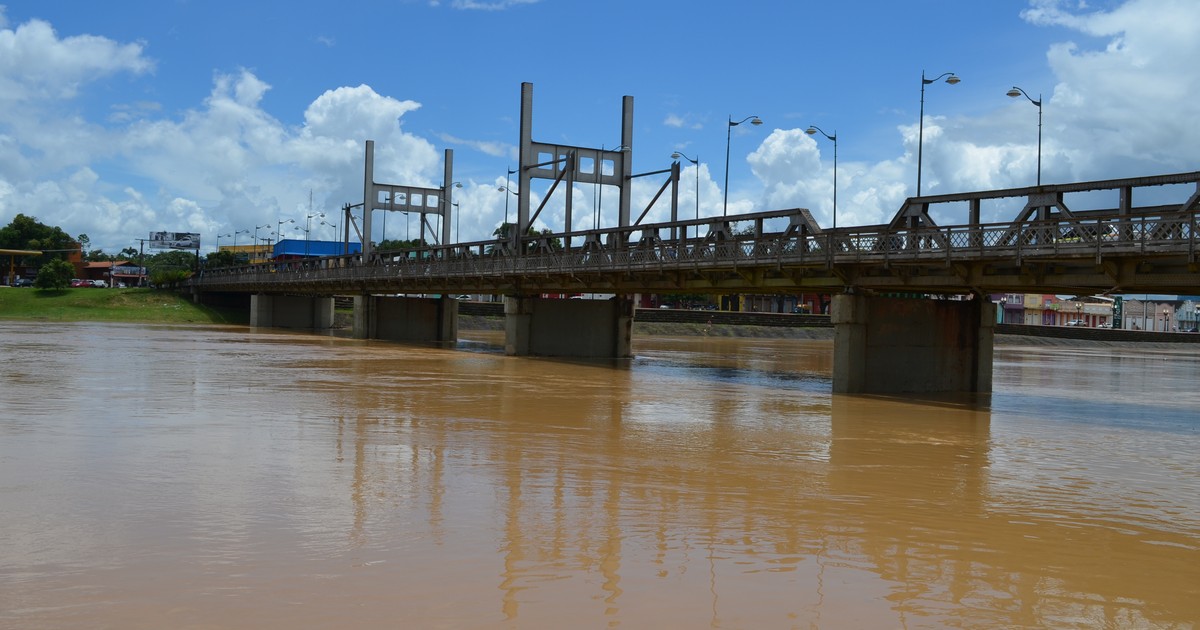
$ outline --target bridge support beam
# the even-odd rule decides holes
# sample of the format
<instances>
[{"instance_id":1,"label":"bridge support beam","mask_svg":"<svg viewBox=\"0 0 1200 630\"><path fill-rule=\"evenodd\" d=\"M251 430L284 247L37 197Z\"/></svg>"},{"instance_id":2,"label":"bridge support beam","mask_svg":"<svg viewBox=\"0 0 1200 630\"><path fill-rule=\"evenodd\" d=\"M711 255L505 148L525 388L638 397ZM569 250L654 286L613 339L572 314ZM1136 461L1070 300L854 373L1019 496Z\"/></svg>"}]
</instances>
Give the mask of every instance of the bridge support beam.
<instances>
[{"instance_id":1,"label":"bridge support beam","mask_svg":"<svg viewBox=\"0 0 1200 630\"><path fill-rule=\"evenodd\" d=\"M332 297L318 297L253 294L250 301L250 325L254 327L271 327L305 329L330 329L334 322L334 301Z\"/></svg>"},{"instance_id":2,"label":"bridge support beam","mask_svg":"<svg viewBox=\"0 0 1200 630\"><path fill-rule=\"evenodd\" d=\"M838 393L897 393L990 392L992 388L992 370L995 305L979 299L965 301L885 298L843 294L834 297L830 316L835 328L833 375L833 392Z\"/></svg>"},{"instance_id":3,"label":"bridge support beam","mask_svg":"<svg viewBox=\"0 0 1200 630\"><path fill-rule=\"evenodd\" d=\"M404 342L453 344L457 342L458 326L458 301L445 296L437 298L393 297L363 295L354 298L353 337L360 339L379 339Z\"/></svg>"},{"instance_id":4,"label":"bridge support beam","mask_svg":"<svg viewBox=\"0 0 1200 630\"><path fill-rule=\"evenodd\" d=\"M632 331L634 304L631 298L620 296L607 300L548 299L522 296L506 296L505 301L505 352L509 355L525 355L588 358L626 358L632 356Z\"/></svg>"}]
</instances>

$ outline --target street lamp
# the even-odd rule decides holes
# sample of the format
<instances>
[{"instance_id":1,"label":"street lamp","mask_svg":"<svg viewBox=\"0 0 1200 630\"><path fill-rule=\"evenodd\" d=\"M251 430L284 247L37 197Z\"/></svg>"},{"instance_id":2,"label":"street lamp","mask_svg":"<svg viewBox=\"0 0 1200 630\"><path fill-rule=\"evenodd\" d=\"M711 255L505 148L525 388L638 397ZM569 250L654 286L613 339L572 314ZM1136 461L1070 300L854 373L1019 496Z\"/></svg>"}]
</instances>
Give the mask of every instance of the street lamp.
<instances>
[{"instance_id":1,"label":"street lamp","mask_svg":"<svg viewBox=\"0 0 1200 630\"><path fill-rule=\"evenodd\" d=\"M1016 98L1023 95L1033 104L1038 107L1038 140L1037 163L1037 185L1040 187L1042 134L1042 103L1041 94L1036 100L1031 97L1021 88L1015 86L1006 93L1009 97Z\"/></svg>"},{"instance_id":2,"label":"street lamp","mask_svg":"<svg viewBox=\"0 0 1200 630\"><path fill-rule=\"evenodd\" d=\"M233 247L236 248L237 246L237 236L240 234L249 234L251 230L247 229L236 231L233 234Z\"/></svg>"},{"instance_id":3,"label":"street lamp","mask_svg":"<svg viewBox=\"0 0 1200 630\"><path fill-rule=\"evenodd\" d=\"M962 80L952 72L946 72L933 79L926 79L923 70L922 75L920 106L919 132L918 151L917 197L921 196L922 152L923 154L923 113L925 85L933 83L945 77L946 84L955 85Z\"/></svg>"},{"instance_id":4,"label":"street lamp","mask_svg":"<svg viewBox=\"0 0 1200 630\"><path fill-rule=\"evenodd\" d=\"M218 252L220 251L219 242L220 238L224 237L227 238L233 235L228 233L226 234L218 234L216 237L216 241L215 245L216 247L216 251Z\"/></svg>"},{"instance_id":5,"label":"street lamp","mask_svg":"<svg viewBox=\"0 0 1200 630\"><path fill-rule=\"evenodd\" d=\"M320 224L323 225L330 226L333 231L335 241L337 238L337 230L338 226L336 223L332 223L322 220Z\"/></svg>"},{"instance_id":6,"label":"street lamp","mask_svg":"<svg viewBox=\"0 0 1200 630\"><path fill-rule=\"evenodd\" d=\"M819 132L828 139L833 142L834 149L833 200L832 226L835 230L837 226L836 218L837 214L837 141L836 129L833 135L827 134L817 126L811 126L806 130L806 134L811 135Z\"/></svg>"},{"instance_id":7,"label":"street lamp","mask_svg":"<svg viewBox=\"0 0 1200 630\"><path fill-rule=\"evenodd\" d=\"M1169 332L1169 309L1164 305L1163 312L1163 319L1164 323L1163 332Z\"/></svg>"},{"instance_id":8,"label":"street lamp","mask_svg":"<svg viewBox=\"0 0 1200 630\"><path fill-rule=\"evenodd\" d=\"M285 221L281 220L277 222L276 239L276 243L282 242L281 233L281 226L286 223L294 223L294 219L289 219Z\"/></svg>"},{"instance_id":9,"label":"street lamp","mask_svg":"<svg viewBox=\"0 0 1200 630\"><path fill-rule=\"evenodd\" d=\"M728 120L727 131L727 148L725 164L725 172L723 212L723 216L727 216L728 191L729 171L730 154L731 132L732 128L748 121L754 126L758 126L762 124L762 120L757 116L750 116L734 123L730 115Z\"/></svg>"},{"instance_id":10,"label":"street lamp","mask_svg":"<svg viewBox=\"0 0 1200 630\"><path fill-rule=\"evenodd\" d=\"M314 214L310 214L306 216L306 226L304 230L305 234L305 252L306 258L309 254L309 234L311 227L311 220L314 218L319 218L324 219L324 213L318 213Z\"/></svg>"},{"instance_id":11,"label":"street lamp","mask_svg":"<svg viewBox=\"0 0 1200 630\"><path fill-rule=\"evenodd\" d=\"M698 154L695 160L687 156L681 152L676 151L671 154L672 159L685 159L693 165L695 170L695 218L698 222L699 216L699 179ZM696 224L697 238L699 238L699 233L700 225Z\"/></svg>"},{"instance_id":12,"label":"street lamp","mask_svg":"<svg viewBox=\"0 0 1200 630\"><path fill-rule=\"evenodd\" d=\"M509 197L507 193L505 196L506 201L505 206L505 217L504 222L501 227L502 231L506 231L509 224L508 217L509 219ZM515 196L519 196L519 192L513 190L508 186L501 186L496 190L503 192L510 193ZM516 171L509 171L510 174ZM502 234L502 238L507 234Z\"/></svg>"},{"instance_id":13,"label":"street lamp","mask_svg":"<svg viewBox=\"0 0 1200 630\"><path fill-rule=\"evenodd\" d=\"M254 254L256 259L261 257L261 253L259 250L259 240L257 236L257 231L260 229L269 228L270 224L269 223L262 226L256 225L254 229L254 246L255 250Z\"/></svg>"},{"instance_id":14,"label":"street lamp","mask_svg":"<svg viewBox=\"0 0 1200 630\"><path fill-rule=\"evenodd\" d=\"M455 220L455 242L457 243L461 242L460 219L459 202L452 202L452 204Z\"/></svg>"}]
</instances>

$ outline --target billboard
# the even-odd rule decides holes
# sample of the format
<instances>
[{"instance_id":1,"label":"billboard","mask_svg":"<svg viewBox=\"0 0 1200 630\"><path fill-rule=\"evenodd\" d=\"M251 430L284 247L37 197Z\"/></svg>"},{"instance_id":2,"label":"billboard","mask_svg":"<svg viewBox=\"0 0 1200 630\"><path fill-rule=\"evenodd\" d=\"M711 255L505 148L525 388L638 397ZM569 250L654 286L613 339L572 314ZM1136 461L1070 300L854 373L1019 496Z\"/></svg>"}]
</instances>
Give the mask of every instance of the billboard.
<instances>
[{"instance_id":1,"label":"billboard","mask_svg":"<svg viewBox=\"0 0 1200 630\"><path fill-rule=\"evenodd\" d=\"M158 249L194 249L198 250L200 245L200 235L197 233L188 233L159 231L157 232L151 232L148 243L151 248Z\"/></svg>"}]
</instances>

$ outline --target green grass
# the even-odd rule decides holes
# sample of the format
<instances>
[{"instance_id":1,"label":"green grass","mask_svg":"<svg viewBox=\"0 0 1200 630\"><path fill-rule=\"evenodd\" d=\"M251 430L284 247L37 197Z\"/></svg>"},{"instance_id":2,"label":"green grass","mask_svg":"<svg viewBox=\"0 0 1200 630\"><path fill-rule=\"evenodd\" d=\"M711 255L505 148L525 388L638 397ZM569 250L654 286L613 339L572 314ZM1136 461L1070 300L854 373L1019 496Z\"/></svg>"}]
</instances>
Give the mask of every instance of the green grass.
<instances>
[{"instance_id":1,"label":"green grass","mask_svg":"<svg viewBox=\"0 0 1200 630\"><path fill-rule=\"evenodd\" d=\"M115 289L103 288L71 288L54 291L45 291L29 288L0 287L0 319L55 321L103 321L178 324L216 323L233 324L244 324L248 322L248 314L236 309L213 308L193 303L189 297L172 292L140 288Z\"/></svg>"}]
</instances>

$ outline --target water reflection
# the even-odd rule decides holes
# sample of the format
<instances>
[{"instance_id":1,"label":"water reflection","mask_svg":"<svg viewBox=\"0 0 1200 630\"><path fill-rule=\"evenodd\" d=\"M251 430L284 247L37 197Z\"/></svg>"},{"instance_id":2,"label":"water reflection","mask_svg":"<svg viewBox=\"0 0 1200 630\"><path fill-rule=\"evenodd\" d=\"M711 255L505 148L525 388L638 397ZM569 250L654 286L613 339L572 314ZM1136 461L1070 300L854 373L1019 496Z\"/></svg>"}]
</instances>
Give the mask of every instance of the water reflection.
<instances>
[{"instance_id":1,"label":"water reflection","mask_svg":"<svg viewBox=\"0 0 1200 630\"><path fill-rule=\"evenodd\" d=\"M177 329L78 324L56 331L0 322L0 340L10 361L0 368L0 406L22 410L0 422L0 535L7 551L0 569L0 626L113 627L312 625L494 627L626 626L631 627L1122 627L1185 625L1200 616L1200 476L1195 391L1131 390L1186 380L1198 370L1195 357L1099 351L1076 357L1043 350L1000 348L995 395L914 400L830 395L829 342L713 339L639 339L636 359L621 363L565 362L232 328ZM82 336L95 339L90 347L43 355ZM133 380L120 367L156 366ZM1129 364L1149 375L1129 377Z\"/></svg>"}]
</instances>

